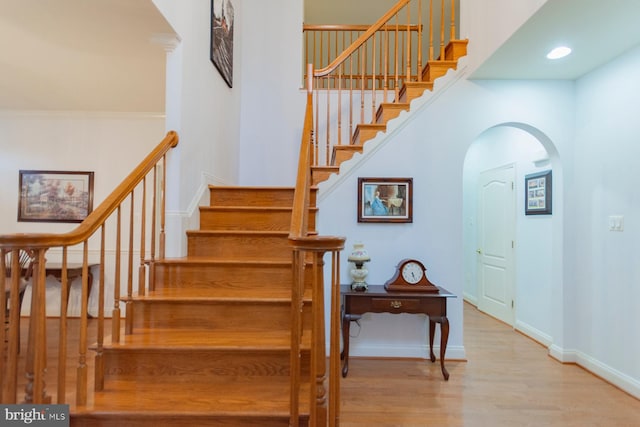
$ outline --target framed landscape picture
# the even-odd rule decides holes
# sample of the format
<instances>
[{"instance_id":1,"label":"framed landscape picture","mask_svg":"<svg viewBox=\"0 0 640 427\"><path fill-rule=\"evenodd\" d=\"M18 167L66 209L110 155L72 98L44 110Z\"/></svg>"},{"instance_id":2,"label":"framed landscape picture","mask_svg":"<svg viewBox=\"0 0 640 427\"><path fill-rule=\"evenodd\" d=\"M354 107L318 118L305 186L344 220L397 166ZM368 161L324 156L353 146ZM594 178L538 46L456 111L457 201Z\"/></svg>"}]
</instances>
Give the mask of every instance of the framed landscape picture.
<instances>
[{"instance_id":1,"label":"framed landscape picture","mask_svg":"<svg viewBox=\"0 0 640 427\"><path fill-rule=\"evenodd\" d=\"M229 87L231 88L233 83L233 44L234 22L234 9L230 0L211 0L211 32L210 59L218 70Z\"/></svg>"},{"instance_id":2,"label":"framed landscape picture","mask_svg":"<svg viewBox=\"0 0 640 427\"><path fill-rule=\"evenodd\" d=\"M358 222L390 222L394 223L403 222L408 223L412 222L412 206L413 202L412 185L412 178L358 178Z\"/></svg>"},{"instance_id":3,"label":"framed landscape picture","mask_svg":"<svg viewBox=\"0 0 640 427\"><path fill-rule=\"evenodd\" d=\"M92 211L93 199L94 172L74 171L55 171L19 170L19 188L18 221L23 222L81 222Z\"/></svg>"}]
</instances>

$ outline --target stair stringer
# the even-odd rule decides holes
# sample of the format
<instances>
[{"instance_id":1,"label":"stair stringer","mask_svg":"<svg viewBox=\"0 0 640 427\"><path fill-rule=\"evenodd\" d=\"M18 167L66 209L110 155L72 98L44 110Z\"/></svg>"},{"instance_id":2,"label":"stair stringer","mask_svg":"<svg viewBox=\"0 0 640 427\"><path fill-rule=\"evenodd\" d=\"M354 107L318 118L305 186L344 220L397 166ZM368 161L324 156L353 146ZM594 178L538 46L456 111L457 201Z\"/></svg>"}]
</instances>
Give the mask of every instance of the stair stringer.
<instances>
[{"instance_id":1,"label":"stair stringer","mask_svg":"<svg viewBox=\"0 0 640 427\"><path fill-rule=\"evenodd\" d=\"M458 59L458 65L456 69L449 69L447 73L434 81L433 91L425 91L423 95L411 101L409 110L401 112L399 116L388 121L386 132L378 132L376 136L364 143L362 153L356 153L348 160L343 161L339 166L339 172L333 174L327 179L317 184L318 190L318 201L324 200L334 189L340 186L342 182L355 173L359 166L373 157L378 150L391 141L401 130L418 117L422 111L426 109L458 81L467 75L467 55Z\"/></svg>"}]
</instances>

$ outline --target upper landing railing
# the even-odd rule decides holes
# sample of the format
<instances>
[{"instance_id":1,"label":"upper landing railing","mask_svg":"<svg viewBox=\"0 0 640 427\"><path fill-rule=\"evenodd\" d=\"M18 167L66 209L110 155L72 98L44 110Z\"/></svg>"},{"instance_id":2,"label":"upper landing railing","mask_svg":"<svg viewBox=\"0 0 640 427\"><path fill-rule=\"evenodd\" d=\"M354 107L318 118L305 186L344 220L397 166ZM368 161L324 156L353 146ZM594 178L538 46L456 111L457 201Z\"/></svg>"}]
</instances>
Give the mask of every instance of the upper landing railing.
<instances>
[{"instance_id":1,"label":"upper landing railing","mask_svg":"<svg viewBox=\"0 0 640 427\"><path fill-rule=\"evenodd\" d=\"M333 146L351 143L357 125L375 122L376 112L382 103L399 102L401 89L405 83L422 81L424 68L431 62L445 60L445 45L456 38L456 17L455 0L400 0L376 22L371 26L349 25L304 25L305 61L313 65L312 75L314 96L313 151L312 164L316 166L329 165ZM305 67L305 80L310 74Z\"/></svg>"}]
</instances>

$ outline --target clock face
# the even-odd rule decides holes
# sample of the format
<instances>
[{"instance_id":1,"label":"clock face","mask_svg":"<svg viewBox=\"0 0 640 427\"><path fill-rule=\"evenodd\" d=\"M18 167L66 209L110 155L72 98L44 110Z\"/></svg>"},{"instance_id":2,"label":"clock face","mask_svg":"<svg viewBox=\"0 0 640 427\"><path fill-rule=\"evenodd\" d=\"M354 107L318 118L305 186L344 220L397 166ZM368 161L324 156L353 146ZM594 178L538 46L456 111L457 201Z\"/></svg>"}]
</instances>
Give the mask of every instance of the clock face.
<instances>
[{"instance_id":1,"label":"clock face","mask_svg":"<svg viewBox=\"0 0 640 427\"><path fill-rule=\"evenodd\" d=\"M422 268L418 263L412 262L407 262L402 268L402 276L405 281L410 284L415 284L419 282L424 277L424 272Z\"/></svg>"}]
</instances>

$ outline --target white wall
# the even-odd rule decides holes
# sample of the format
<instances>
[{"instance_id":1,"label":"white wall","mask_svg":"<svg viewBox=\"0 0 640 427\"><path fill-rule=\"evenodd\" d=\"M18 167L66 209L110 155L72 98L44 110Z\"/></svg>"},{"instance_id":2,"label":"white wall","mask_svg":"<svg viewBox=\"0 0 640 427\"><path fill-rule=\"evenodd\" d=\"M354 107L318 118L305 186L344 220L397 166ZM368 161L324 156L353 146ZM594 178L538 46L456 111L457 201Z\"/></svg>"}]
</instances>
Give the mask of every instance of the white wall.
<instances>
[{"instance_id":1,"label":"white wall","mask_svg":"<svg viewBox=\"0 0 640 427\"><path fill-rule=\"evenodd\" d=\"M302 47L301 31L303 2L296 0L243 0L242 5L241 37L243 41L241 53L242 65L238 72L241 82L241 106L240 155L242 159L239 172L239 183L246 185L294 185L306 100L306 92L301 91Z\"/></svg>"},{"instance_id":2,"label":"white wall","mask_svg":"<svg viewBox=\"0 0 640 427\"><path fill-rule=\"evenodd\" d=\"M469 57L469 72L473 71L487 59L529 18L548 0L487 0L483 1L473 0L460 0L460 39L469 38L468 50L473 51L473 55Z\"/></svg>"},{"instance_id":3,"label":"white wall","mask_svg":"<svg viewBox=\"0 0 640 427\"><path fill-rule=\"evenodd\" d=\"M577 81L575 167L571 179L572 189L569 215L572 220L564 225L574 240L567 245L567 270L565 282L568 292L565 304L570 322L567 327L572 336L571 344L563 355L568 358L573 358L609 379L617 379L609 373L612 368L635 385L634 395L640 397L640 298L640 266L637 261L640 250L640 197L637 190L637 160L640 156L640 124L635 113L640 109L640 83L637 78L640 68L640 46ZM609 215L624 215L624 231L609 231Z\"/></svg>"}]
</instances>

